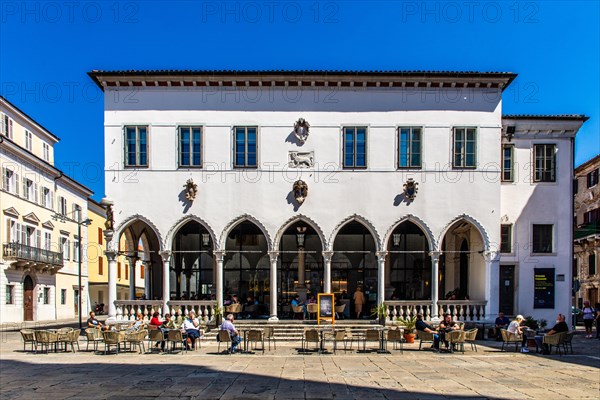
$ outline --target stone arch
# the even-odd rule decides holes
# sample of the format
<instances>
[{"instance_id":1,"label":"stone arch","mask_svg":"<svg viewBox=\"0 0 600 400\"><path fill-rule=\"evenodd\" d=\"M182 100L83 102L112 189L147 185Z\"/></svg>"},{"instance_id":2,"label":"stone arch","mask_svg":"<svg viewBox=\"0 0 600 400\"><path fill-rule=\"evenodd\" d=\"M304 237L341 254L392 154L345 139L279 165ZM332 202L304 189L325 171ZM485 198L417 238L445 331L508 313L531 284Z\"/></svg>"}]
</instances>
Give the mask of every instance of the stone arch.
<instances>
[{"instance_id":1,"label":"stone arch","mask_svg":"<svg viewBox=\"0 0 600 400\"><path fill-rule=\"evenodd\" d=\"M153 222L144 216L137 214L135 214L128 217L121 222L115 230L115 237L118 242L120 237L129 226L138 221L142 222L147 225L150 229L156 236L159 248L157 251L159 252L164 250L162 236L159 230Z\"/></svg>"},{"instance_id":2,"label":"stone arch","mask_svg":"<svg viewBox=\"0 0 600 400\"><path fill-rule=\"evenodd\" d=\"M239 224L245 221L251 222L257 226L262 232L265 237L267 244L267 251L272 251L272 242L268 231L264 225L260 221L254 217L248 214L243 214L234 219L229 222L223 230L220 237L219 242L219 248L224 251L226 246L226 242L228 234Z\"/></svg>"},{"instance_id":3,"label":"stone arch","mask_svg":"<svg viewBox=\"0 0 600 400\"><path fill-rule=\"evenodd\" d=\"M438 251L437 243L434 236L432 231L426 223L421 219L411 214L402 217L394 222L388 230L385 235L382 245L387 249L393 232L398 226L404 222L412 222L422 230L428 242L429 247L430 251Z\"/></svg>"},{"instance_id":4,"label":"stone arch","mask_svg":"<svg viewBox=\"0 0 600 400\"><path fill-rule=\"evenodd\" d=\"M486 230L480 222L471 216L466 214L463 214L456 217L447 224L443 229L440 234L438 238L438 243L442 243L444 239L450 228L456 223L460 221L464 221L470 223L479 233L483 241L484 247L484 251L490 251L490 244L489 237Z\"/></svg>"},{"instance_id":5,"label":"stone arch","mask_svg":"<svg viewBox=\"0 0 600 400\"><path fill-rule=\"evenodd\" d=\"M213 250L217 250L219 242L217 240L216 234L210 225L203 219L195 215L189 215L181 218L176 222L172 226L169 230L166 236L164 246L165 249L171 250L173 245L173 240L177 232L186 224L191 221L196 222L203 226L208 232L211 238L213 245Z\"/></svg>"},{"instance_id":6,"label":"stone arch","mask_svg":"<svg viewBox=\"0 0 600 400\"><path fill-rule=\"evenodd\" d=\"M363 217L357 214L353 214L343 220L335 227L330 236L328 243L327 243L329 251L333 251L333 246L337 235L342 228L348 223L354 221L361 223L369 231L372 236L375 243L376 251L381 251L381 242L380 237L375 227L370 221Z\"/></svg>"},{"instance_id":7,"label":"stone arch","mask_svg":"<svg viewBox=\"0 0 600 400\"><path fill-rule=\"evenodd\" d=\"M312 219L302 214L299 214L292 217L285 222L280 228L277 233L273 244L275 245L278 249L282 238L286 230L291 226L296 223L301 221L305 223L313 228L317 234L321 242L322 249L326 249L328 246L323 232L319 225Z\"/></svg>"}]
</instances>

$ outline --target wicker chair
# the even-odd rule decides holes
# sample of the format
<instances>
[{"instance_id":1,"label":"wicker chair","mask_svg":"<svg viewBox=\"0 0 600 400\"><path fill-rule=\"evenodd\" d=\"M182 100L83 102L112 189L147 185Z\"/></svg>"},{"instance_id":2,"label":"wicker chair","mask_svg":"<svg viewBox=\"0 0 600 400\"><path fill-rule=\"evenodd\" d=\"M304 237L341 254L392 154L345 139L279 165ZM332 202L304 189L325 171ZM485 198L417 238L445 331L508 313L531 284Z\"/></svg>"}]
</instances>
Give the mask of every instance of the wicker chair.
<instances>
[{"instance_id":1,"label":"wicker chair","mask_svg":"<svg viewBox=\"0 0 600 400\"><path fill-rule=\"evenodd\" d=\"M331 339L333 343L333 350L334 354L336 353L338 345L341 341L344 345L344 352L348 351L347 350L346 331L344 330L335 330L332 335Z\"/></svg>"},{"instance_id":2,"label":"wicker chair","mask_svg":"<svg viewBox=\"0 0 600 400\"><path fill-rule=\"evenodd\" d=\"M38 330L34 332L35 336L35 339L38 346L41 346L42 350L46 347L46 353L48 353L50 345L54 345L55 350L56 352L56 346L58 342L58 335L56 332L52 332L45 330ZM37 352L37 345L36 347L36 354Z\"/></svg>"},{"instance_id":3,"label":"wicker chair","mask_svg":"<svg viewBox=\"0 0 600 400\"><path fill-rule=\"evenodd\" d=\"M37 347L34 330L30 329L21 329L20 332L22 337L23 343L23 350L25 353L26 349L26 344L31 344L31 352L36 351Z\"/></svg>"},{"instance_id":4,"label":"wicker chair","mask_svg":"<svg viewBox=\"0 0 600 400\"><path fill-rule=\"evenodd\" d=\"M402 329L392 329L387 332L387 340L388 342L392 342L393 344L394 349L398 349L397 348L398 343L402 354L403 352L403 336L404 330Z\"/></svg>"},{"instance_id":5,"label":"wicker chair","mask_svg":"<svg viewBox=\"0 0 600 400\"><path fill-rule=\"evenodd\" d=\"M445 336L446 341L449 343L451 352L454 352L455 348L458 352L459 349L464 355L464 347L466 332L458 330L452 330L454 331L447 332Z\"/></svg>"},{"instance_id":6,"label":"wicker chair","mask_svg":"<svg viewBox=\"0 0 600 400\"><path fill-rule=\"evenodd\" d=\"M164 336L162 331L157 329L150 329L148 332L148 349L151 353L153 349L165 341ZM152 343L155 343L155 346L152 346ZM164 349L164 344L163 347Z\"/></svg>"},{"instance_id":7,"label":"wicker chair","mask_svg":"<svg viewBox=\"0 0 600 400\"><path fill-rule=\"evenodd\" d=\"M364 334L363 341L363 352L367 351L366 350L366 346L367 342L377 342L378 346L377 345L377 350L379 350L381 345L381 342L380 331L376 329L367 329Z\"/></svg>"},{"instance_id":8,"label":"wicker chair","mask_svg":"<svg viewBox=\"0 0 600 400\"><path fill-rule=\"evenodd\" d=\"M274 331L274 327L268 326L264 328L263 327L263 332L264 338L268 341L269 345L269 350L271 350L271 341L273 341L274 349L276 349L276 343Z\"/></svg>"},{"instance_id":9,"label":"wicker chair","mask_svg":"<svg viewBox=\"0 0 600 400\"><path fill-rule=\"evenodd\" d=\"M139 350L139 354L143 354L145 351L144 341L146 338L148 331L144 329L130 333L125 334L124 341L125 343L129 343L132 349L136 346Z\"/></svg>"},{"instance_id":10,"label":"wicker chair","mask_svg":"<svg viewBox=\"0 0 600 400\"><path fill-rule=\"evenodd\" d=\"M227 314L232 313L230 314L234 314L235 318L237 318L239 313L243 312L242 311L242 304L232 304L225 307L225 313Z\"/></svg>"},{"instance_id":11,"label":"wicker chair","mask_svg":"<svg viewBox=\"0 0 600 400\"><path fill-rule=\"evenodd\" d=\"M342 304L338 306L335 306L335 309L336 319L343 319L346 304Z\"/></svg>"},{"instance_id":12,"label":"wicker chair","mask_svg":"<svg viewBox=\"0 0 600 400\"><path fill-rule=\"evenodd\" d=\"M86 330L85 328L85 333L87 342L86 347L86 351L89 351L89 344L93 342L94 351L97 351L98 343L103 341L102 333L99 329L95 328L87 328Z\"/></svg>"},{"instance_id":13,"label":"wicker chair","mask_svg":"<svg viewBox=\"0 0 600 400\"><path fill-rule=\"evenodd\" d=\"M309 316L309 319L311 319L311 315L314 315L314 319L316 319L316 316L318 312L318 304L316 304L310 303L312 304L307 304L307 312Z\"/></svg>"},{"instance_id":14,"label":"wicker chair","mask_svg":"<svg viewBox=\"0 0 600 400\"><path fill-rule=\"evenodd\" d=\"M557 351L561 357L562 355L562 349L564 345L564 341L567 335L567 332L563 332L550 335L545 335L543 338L543 346L548 345L550 355L552 352L552 346L556 346L556 353Z\"/></svg>"},{"instance_id":15,"label":"wicker chair","mask_svg":"<svg viewBox=\"0 0 600 400\"><path fill-rule=\"evenodd\" d=\"M292 311L292 317L294 320L297 314L301 314L302 315L302 319L304 319L304 308L301 306L296 306L290 305L290 307Z\"/></svg>"},{"instance_id":16,"label":"wicker chair","mask_svg":"<svg viewBox=\"0 0 600 400\"><path fill-rule=\"evenodd\" d=\"M423 342L429 342L433 343L434 341L434 333L432 332L418 331L418 339L420 340L419 345L419 350L421 350Z\"/></svg>"},{"instance_id":17,"label":"wicker chair","mask_svg":"<svg viewBox=\"0 0 600 400\"><path fill-rule=\"evenodd\" d=\"M221 343L227 343L228 348L227 352L230 354L234 353L233 352L233 344L229 331L225 330L219 330L217 334L217 340L219 344L218 347L218 351L220 354L220 347Z\"/></svg>"},{"instance_id":18,"label":"wicker chair","mask_svg":"<svg viewBox=\"0 0 600 400\"><path fill-rule=\"evenodd\" d=\"M352 350L353 342L355 338L353 333L351 329L349 328L345 328L345 332L346 342L350 342L350 344L349 349ZM358 343L357 346L358 347L359 347Z\"/></svg>"},{"instance_id":19,"label":"wicker chair","mask_svg":"<svg viewBox=\"0 0 600 400\"><path fill-rule=\"evenodd\" d=\"M264 332L261 330L255 329L253 329L247 332L247 339L248 343L255 343L255 345L254 349L256 349L256 343L261 342L262 346L261 349L264 354L265 348L264 341L265 337L264 336Z\"/></svg>"},{"instance_id":20,"label":"wicker chair","mask_svg":"<svg viewBox=\"0 0 600 400\"><path fill-rule=\"evenodd\" d=\"M67 346L70 345L72 352L75 352L75 345L77 346L77 350L80 351L79 345L79 341L80 331L78 330L72 329L67 332L58 334L58 342L64 344L65 348L65 352L67 350Z\"/></svg>"},{"instance_id":21,"label":"wicker chair","mask_svg":"<svg viewBox=\"0 0 600 400\"><path fill-rule=\"evenodd\" d=\"M505 329L500 329L502 340L503 341L501 351L504 351L504 347L510 345L510 343L514 343L515 345L515 352L519 351L518 350L519 344L521 344L522 340L522 336L518 334L516 334L509 332Z\"/></svg>"},{"instance_id":22,"label":"wicker chair","mask_svg":"<svg viewBox=\"0 0 600 400\"><path fill-rule=\"evenodd\" d=\"M104 354L110 353L110 347L115 345L116 349L116 353L119 354L120 344L124 342L125 333L118 331L103 331L102 333L105 346Z\"/></svg>"},{"instance_id":23,"label":"wicker chair","mask_svg":"<svg viewBox=\"0 0 600 400\"><path fill-rule=\"evenodd\" d=\"M177 344L180 344L182 347L182 354L184 349L187 352L188 345L184 342L183 334L181 331L176 329L177 330L171 330L169 331L167 336L167 340L171 345L171 352L174 352L177 348Z\"/></svg>"},{"instance_id":24,"label":"wicker chair","mask_svg":"<svg viewBox=\"0 0 600 400\"><path fill-rule=\"evenodd\" d=\"M569 331L565 336L564 340L563 341L563 345L565 352L565 354L568 354L569 348L572 355L573 353L572 340L574 336L575 332L576 331Z\"/></svg>"},{"instance_id":25,"label":"wicker chair","mask_svg":"<svg viewBox=\"0 0 600 400\"><path fill-rule=\"evenodd\" d=\"M465 342L467 342L471 344L471 349L476 351L477 353L476 337L478 332L478 328L475 328L465 332Z\"/></svg>"},{"instance_id":26,"label":"wicker chair","mask_svg":"<svg viewBox=\"0 0 600 400\"><path fill-rule=\"evenodd\" d=\"M316 344L316 350L320 352L321 346L321 339L319 331L315 329L305 329L302 339L302 350L303 352L308 350L307 348L307 344L312 342Z\"/></svg>"}]
</instances>

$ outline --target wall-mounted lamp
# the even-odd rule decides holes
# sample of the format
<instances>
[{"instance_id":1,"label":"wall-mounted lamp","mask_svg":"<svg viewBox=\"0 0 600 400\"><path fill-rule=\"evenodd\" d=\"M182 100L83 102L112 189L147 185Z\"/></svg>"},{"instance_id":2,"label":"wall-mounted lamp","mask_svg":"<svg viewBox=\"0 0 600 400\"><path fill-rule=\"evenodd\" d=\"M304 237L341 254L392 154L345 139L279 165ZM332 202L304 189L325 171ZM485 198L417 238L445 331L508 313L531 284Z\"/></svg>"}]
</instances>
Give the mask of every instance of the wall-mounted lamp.
<instances>
[{"instance_id":1,"label":"wall-mounted lamp","mask_svg":"<svg viewBox=\"0 0 600 400\"><path fill-rule=\"evenodd\" d=\"M295 229L297 229L297 233L296 237L297 241L297 246L300 247L304 247L305 237L305 233L307 229L307 227L303 226L299 226Z\"/></svg>"},{"instance_id":2,"label":"wall-mounted lamp","mask_svg":"<svg viewBox=\"0 0 600 400\"><path fill-rule=\"evenodd\" d=\"M204 247L208 247L210 240L210 235L207 233L203 233L202 236L202 243Z\"/></svg>"},{"instance_id":3,"label":"wall-mounted lamp","mask_svg":"<svg viewBox=\"0 0 600 400\"><path fill-rule=\"evenodd\" d=\"M507 126L506 135L509 142L511 142L512 139L515 133L516 127L514 126Z\"/></svg>"},{"instance_id":4,"label":"wall-mounted lamp","mask_svg":"<svg viewBox=\"0 0 600 400\"><path fill-rule=\"evenodd\" d=\"M393 244L396 248L397 247L400 245L401 234L393 234Z\"/></svg>"}]
</instances>

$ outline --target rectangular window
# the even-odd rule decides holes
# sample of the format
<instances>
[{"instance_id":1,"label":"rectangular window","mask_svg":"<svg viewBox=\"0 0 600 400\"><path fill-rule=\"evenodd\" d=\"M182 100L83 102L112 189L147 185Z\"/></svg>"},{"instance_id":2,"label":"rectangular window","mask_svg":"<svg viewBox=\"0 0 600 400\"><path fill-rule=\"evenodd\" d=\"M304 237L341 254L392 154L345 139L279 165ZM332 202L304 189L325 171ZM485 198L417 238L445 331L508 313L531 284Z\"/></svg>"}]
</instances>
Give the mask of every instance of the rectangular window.
<instances>
[{"instance_id":1,"label":"rectangular window","mask_svg":"<svg viewBox=\"0 0 600 400\"><path fill-rule=\"evenodd\" d=\"M125 278L126 280L129 279L129 266L128 264L125 268Z\"/></svg>"},{"instance_id":2,"label":"rectangular window","mask_svg":"<svg viewBox=\"0 0 600 400\"><path fill-rule=\"evenodd\" d=\"M98 227L98 244L101 245L103 244L103 232L102 228Z\"/></svg>"},{"instance_id":3,"label":"rectangular window","mask_svg":"<svg viewBox=\"0 0 600 400\"><path fill-rule=\"evenodd\" d=\"M117 262L117 278L120 279L121 279L121 262Z\"/></svg>"},{"instance_id":4,"label":"rectangular window","mask_svg":"<svg viewBox=\"0 0 600 400\"><path fill-rule=\"evenodd\" d=\"M399 146L398 151L398 168L421 168L421 157L422 129L419 127L400 127L398 130L398 142Z\"/></svg>"},{"instance_id":5,"label":"rectangular window","mask_svg":"<svg viewBox=\"0 0 600 400\"><path fill-rule=\"evenodd\" d=\"M51 232L44 232L44 249L50 251L52 250L52 236Z\"/></svg>"},{"instance_id":6,"label":"rectangular window","mask_svg":"<svg viewBox=\"0 0 600 400\"><path fill-rule=\"evenodd\" d=\"M502 149L502 182L513 182L514 180L513 174L514 168L514 145L504 145Z\"/></svg>"},{"instance_id":7,"label":"rectangular window","mask_svg":"<svg viewBox=\"0 0 600 400\"><path fill-rule=\"evenodd\" d=\"M53 209L53 190L52 192L49 188L43 187L42 186L41 197L41 205L46 208Z\"/></svg>"},{"instance_id":8,"label":"rectangular window","mask_svg":"<svg viewBox=\"0 0 600 400\"><path fill-rule=\"evenodd\" d=\"M234 155L235 161L234 166L237 167L253 168L257 167L257 127L235 127L234 130L235 142Z\"/></svg>"},{"instance_id":9,"label":"rectangular window","mask_svg":"<svg viewBox=\"0 0 600 400\"><path fill-rule=\"evenodd\" d=\"M596 209L591 210L584 213L584 219L583 223L586 224L590 224L598 222L600 222L600 208L596 208Z\"/></svg>"},{"instance_id":10,"label":"rectangular window","mask_svg":"<svg viewBox=\"0 0 600 400\"><path fill-rule=\"evenodd\" d=\"M553 253L553 225L549 224L533 224L533 235L532 253Z\"/></svg>"},{"instance_id":11,"label":"rectangular window","mask_svg":"<svg viewBox=\"0 0 600 400\"><path fill-rule=\"evenodd\" d=\"M78 237L75 237L75 240L73 240L73 261L78 262L79 260L79 242Z\"/></svg>"},{"instance_id":12,"label":"rectangular window","mask_svg":"<svg viewBox=\"0 0 600 400\"><path fill-rule=\"evenodd\" d=\"M179 167L202 167L202 159L201 155L202 149L202 127L193 127L188 126L179 128Z\"/></svg>"},{"instance_id":13,"label":"rectangular window","mask_svg":"<svg viewBox=\"0 0 600 400\"><path fill-rule=\"evenodd\" d=\"M63 256L63 260L65 261L69 260L69 243L68 238L64 237L61 237L60 239L61 249Z\"/></svg>"},{"instance_id":14,"label":"rectangular window","mask_svg":"<svg viewBox=\"0 0 600 400\"><path fill-rule=\"evenodd\" d=\"M587 174L587 188L590 188L598 184L599 176L599 169L595 169Z\"/></svg>"},{"instance_id":15,"label":"rectangular window","mask_svg":"<svg viewBox=\"0 0 600 400\"><path fill-rule=\"evenodd\" d=\"M13 138L13 121L8 115L1 113L0 114L0 133L8 138L12 140Z\"/></svg>"},{"instance_id":16,"label":"rectangular window","mask_svg":"<svg viewBox=\"0 0 600 400\"><path fill-rule=\"evenodd\" d=\"M26 130L25 131L25 146L27 150L32 151L32 134L30 131Z\"/></svg>"},{"instance_id":17,"label":"rectangular window","mask_svg":"<svg viewBox=\"0 0 600 400\"><path fill-rule=\"evenodd\" d=\"M512 251L512 225L508 224L504 224L502 225L501 226L501 239L500 252L503 253L511 253Z\"/></svg>"},{"instance_id":18,"label":"rectangular window","mask_svg":"<svg viewBox=\"0 0 600 400\"><path fill-rule=\"evenodd\" d=\"M125 166L142 167L148 167L148 147L147 126L129 126L125 128Z\"/></svg>"},{"instance_id":19,"label":"rectangular window","mask_svg":"<svg viewBox=\"0 0 600 400\"><path fill-rule=\"evenodd\" d=\"M52 290L48 287L44 287L43 290L43 304L50 304L50 290Z\"/></svg>"},{"instance_id":20,"label":"rectangular window","mask_svg":"<svg viewBox=\"0 0 600 400\"><path fill-rule=\"evenodd\" d=\"M58 196L58 213L65 216L67 215L67 202L65 198L61 196Z\"/></svg>"},{"instance_id":21,"label":"rectangular window","mask_svg":"<svg viewBox=\"0 0 600 400\"><path fill-rule=\"evenodd\" d=\"M6 285L6 300L5 298L6 304L14 304L14 285Z\"/></svg>"},{"instance_id":22,"label":"rectangular window","mask_svg":"<svg viewBox=\"0 0 600 400\"><path fill-rule=\"evenodd\" d=\"M104 257L100 256L98 258L98 273L99 275L103 275L103 258Z\"/></svg>"},{"instance_id":23,"label":"rectangular window","mask_svg":"<svg viewBox=\"0 0 600 400\"><path fill-rule=\"evenodd\" d=\"M43 143L43 159L48 162L49 160L50 162L50 149L48 144L47 143Z\"/></svg>"},{"instance_id":24,"label":"rectangular window","mask_svg":"<svg viewBox=\"0 0 600 400\"><path fill-rule=\"evenodd\" d=\"M38 184L33 182L32 180L25 178L23 178L23 197L28 200L33 202L38 203Z\"/></svg>"},{"instance_id":25,"label":"rectangular window","mask_svg":"<svg viewBox=\"0 0 600 400\"><path fill-rule=\"evenodd\" d=\"M366 149L367 145L367 127L346 127L343 129L344 141L343 149L344 157L344 168L367 168L366 154L367 155Z\"/></svg>"},{"instance_id":26,"label":"rectangular window","mask_svg":"<svg viewBox=\"0 0 600 400\"><path fill-rule=\"evenodd\" d=\"M140 279L145 279L145 270L144 265L140 265Z\"/></svg>"},{"instance_id":27,"label":"rectangular window","mask_svg":"<svg viewBox=\"0 0 600 400\"><path fill-rule=\"evenodd\" d=\"M68 289L61 289L61 294L60 303L61 305L65 305L66 304L67 290Z\"/></svg>"},{"instance_id":28,"label":"rectangular window","mask_svg":"<svg viewBox=\"0 0 600 400\"><path fill-rule=\"evenodd\" d=\"M460 127L458 128L454 128L454 138L453 161L453 167L458 168L476 168L476 128L472 127Z\"/></svg>"},{"instance_id":29,"label":"rectangular window","mask_svg":"<svg viewBox=\"0 0 600 400\"><path fill-rule=\"evenodd\" d=\"M534 181L537 182L555 182L556 179L555 172L556 165L555 160L556 146L553 144L543 144L541 145L534 145L534 156L535 160Z\"/></svg>"},{"instance_id":30,"label":"rectangular window","mask_svg":"<svg viewBox=\"0 0 600 400\"><path fill-rule=\"evenodd\" d=\"M595 253L593 253L588 256L588 274L589 276L597 274L596 273L596 258Z\"/></svg>"}]
</instances>

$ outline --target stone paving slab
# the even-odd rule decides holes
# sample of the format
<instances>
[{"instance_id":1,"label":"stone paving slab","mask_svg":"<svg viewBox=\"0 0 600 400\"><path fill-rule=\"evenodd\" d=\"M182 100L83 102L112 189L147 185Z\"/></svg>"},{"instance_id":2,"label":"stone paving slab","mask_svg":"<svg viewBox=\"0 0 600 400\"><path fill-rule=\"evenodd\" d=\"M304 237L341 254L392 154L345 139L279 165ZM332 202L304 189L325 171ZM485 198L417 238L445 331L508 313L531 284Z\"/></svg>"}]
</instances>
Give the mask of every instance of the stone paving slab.
<instances>
[{"instance_id":1,"label":"stone paving slab","mask_svg":"<svg viewBox=\"0 0 600 400\"><path fill-rule=\"evenodd\" d=\"M482 341L477 352L437 354L427 350L418 351L418 344L406 345L403 353L392 350L385 354L348 352L335 354L298 354L297 343L278 343L277 350L247 354L217 354L216 343L203 343L201 350L180 354L140 354L133 352L107 355L91 352L35 354L22 351L19 333L4 332L0 346L0 399L176 399L359 399L364 400L387 399L470 399L598 399L600 395L600 341L576 337L574 343L575 355L547 356L499 351L499 343Z\"/></svg>"}]
</instances>

